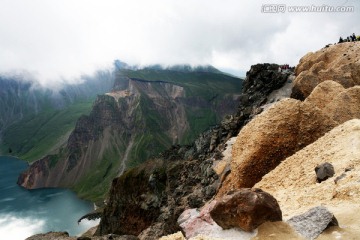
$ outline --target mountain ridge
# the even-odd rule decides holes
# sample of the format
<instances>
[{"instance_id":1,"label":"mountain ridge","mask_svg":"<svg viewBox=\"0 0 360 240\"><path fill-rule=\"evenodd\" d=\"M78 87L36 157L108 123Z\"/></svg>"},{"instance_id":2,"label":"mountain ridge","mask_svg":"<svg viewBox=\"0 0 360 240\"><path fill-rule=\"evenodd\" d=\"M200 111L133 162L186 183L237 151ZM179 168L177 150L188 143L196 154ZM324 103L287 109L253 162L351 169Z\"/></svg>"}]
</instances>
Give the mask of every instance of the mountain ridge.
<instances>
[{"instance_id":1,"label":"mountain ridge","mask_svg":"<svg viewBox=\"0 0 360 240\"><path fill-rule=\"evenodd\" d=\"M89 115L80 117L64 148L60 150L59 154L42 158L39 163L33 164L27 172L20 176L18 183L25 187L31 188L46 187L69 187L73 189L82 197L98 200L106 193L113 178L119 175L127 168L136 166L151 156L161 152L168 148L173 144L186 143L190 141L209 126L217 123L224 115L232 112L237 104L237 100L241 86L241 79L217 73L192 71L188 72L180 72L171 70L145 69L136 70L120 69L114 73L115 78L113 89L105 94L98 96Z\"/></svg>"}]
</instances>

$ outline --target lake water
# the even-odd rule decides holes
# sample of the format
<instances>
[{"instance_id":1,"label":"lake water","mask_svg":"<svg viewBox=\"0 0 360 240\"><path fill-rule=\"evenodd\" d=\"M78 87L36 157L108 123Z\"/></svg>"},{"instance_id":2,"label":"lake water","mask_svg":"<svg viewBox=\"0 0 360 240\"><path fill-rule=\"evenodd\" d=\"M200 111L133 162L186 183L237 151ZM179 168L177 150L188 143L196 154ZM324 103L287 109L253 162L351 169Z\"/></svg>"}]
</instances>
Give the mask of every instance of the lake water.
<instances>
[{"instance_id":1,"label":"lake water","mask_svg":"<svg viewBox=\"0 0 360 240\"><path fill-rule=\"evenodd\" d=\"M63 189L49 189L27 190L21 187L16 184L17 178L20 173L27 168L27 163L16 158L4 157L0 157L0 233L1 239L24 240L25 238L38 233L45 233L51 231L66 231L73 236L81 234L91 227L97 225L99 221L90 221L84 220L78 225L77 221L80 217L93 210L93 203L78 199L75 194L69 190Z\"/></svg>"}]
</instances>

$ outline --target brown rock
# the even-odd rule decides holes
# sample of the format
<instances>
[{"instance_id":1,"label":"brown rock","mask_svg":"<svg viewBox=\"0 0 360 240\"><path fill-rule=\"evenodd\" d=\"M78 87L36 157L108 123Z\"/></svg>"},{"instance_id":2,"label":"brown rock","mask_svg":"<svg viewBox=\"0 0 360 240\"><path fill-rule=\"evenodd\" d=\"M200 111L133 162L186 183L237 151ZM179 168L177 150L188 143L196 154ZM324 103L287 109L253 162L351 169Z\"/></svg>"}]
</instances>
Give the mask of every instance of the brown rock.
<instances>
[{"instance_id":1,"label":"brown rock","mask_svg":"<svg viewBox=\"0 0 360 240\"><path fill-rule=\"evenodd\" d=\"M348 88L356 85L360 85L360 62L359 64L360 57L359 53L360 47L360 42L350 42L341 44L333 45L327 48L324 48L314 53L309 53L302 58L296 68L296 77L291 97L302 100L309 96L313 89L320 83L327 80L332 80L342 85L343 87Z\"/></svg>"},{"instance_id":2,"label":"brown rock","mask_svg":"<svg viewBox=\"0 0 360 240\"><path fill-rule=\"evenodd\" d=\"M213 220L220 226L225 229L237 227L247 231L252 231L264 222L271 221L282 221L282 213L276 199L269 194L259 189L255 188L253 189L245 188L230 193L219 200L211 211L210 214Z\"/></svg>"},{"instance_id":3,"label":"brown rock","mask_svg":"<svg viewBox=\"0 0 360 240\"><path fill-rule=\"evenodd\" d=\"M356 86L351 88L346 89L339 84L333 81L325 81L318 85L307 99L303 102L297 100L291 99L282 100L258 116L241 130L233 147L233 158L231 164L231 172L224 181L218 195L219 196L233 189L237 189L243 187L252 187L266 174L272 170L282 161L304 147L312 143L329 131L340 124L354 118L360 118L360 86Z\"/></svg>"},{"instance_id":4,"label":"brown rock","mask_svg":"<svg viewBox=\"0 0 360 240\"><path fill-rule=\"evenodd\" d=\"M260 182L255 185L256 188L260 188L274 196L278 201L283 213L284 218L286 218L302 213L313 207L320 205L325 206L332 210L337 209L336 213L343 212L343 218L338 221L344 221L349 218L348 225L352 224L354 219L358 219L357 215L360 199L360 185L358 182L360 174L360 119L354 119L340 125L335 128L316 141L285 160L271 172L264 176ZM317 183L314 171L314 167L323 163L325 159L332 162L335 174L333 179L346 173L336 185L334 180ZM345 172L351 167L355 167L351 171Z\"/></svg>"}]
</instances>

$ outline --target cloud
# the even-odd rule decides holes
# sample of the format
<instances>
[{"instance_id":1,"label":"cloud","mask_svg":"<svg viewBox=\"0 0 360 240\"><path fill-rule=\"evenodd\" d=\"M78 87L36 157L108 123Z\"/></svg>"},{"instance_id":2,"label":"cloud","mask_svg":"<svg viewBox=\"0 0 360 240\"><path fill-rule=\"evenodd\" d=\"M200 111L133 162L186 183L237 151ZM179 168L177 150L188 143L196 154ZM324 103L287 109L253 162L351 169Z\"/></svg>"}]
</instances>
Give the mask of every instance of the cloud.
<instances>
[{"instance_id":1,"label":"cloud","mask_svg":"<svg viewBox=\"0 0 360 240\"><path fill-rule=\"evenodd\" d=\"M45 221L28 217L28 218L21 217L17 217L9 214L5 215L1 214L0 217L0 236L5 239L22 240L28 237L37 233L41 232L45 223ZM20 229L21 231L18 230Z\"/></svg>"},{"instance_id":2,"label":"cloud","mask_svg":"<svg viewBox=\"0 0 360 240\"><path fill-rule=\"evenodd\" d=\"M253 64L260 62L274 62L296 64L301 56L337 40L340 35L346 36L359 30L354 23L360 14L359 2L355 0L342 2L316 1L286 1L287 6L294 5L304 5L341 4L345 6L355 6L354 13L261 13L261 7L272 2L270 1L206 0L181 1L173 0L64 0L60 1L52 0L1 0L0 17L0 72L5 72L22 69L32 73L43 82L65 79L76 79L80 74L89 73L98 68L109 67L114 59L120 59L131 64L145 65L158 63L167 65L185 63L194 64L211 64L219 68L235 71L245 71Z\"/></svg>"}]
</instances>

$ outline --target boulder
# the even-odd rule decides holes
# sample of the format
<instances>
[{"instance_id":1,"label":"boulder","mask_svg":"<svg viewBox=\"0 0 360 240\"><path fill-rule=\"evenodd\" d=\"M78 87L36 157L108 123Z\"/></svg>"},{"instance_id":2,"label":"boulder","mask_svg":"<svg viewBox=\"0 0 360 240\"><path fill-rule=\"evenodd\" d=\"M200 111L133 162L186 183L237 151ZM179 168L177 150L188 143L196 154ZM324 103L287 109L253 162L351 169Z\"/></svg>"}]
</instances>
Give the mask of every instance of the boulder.
<instances>
[{"instance_id":1,"label":"boulder","mask_svg":"<svg viewBox=\"0 0 360 240\"><path fill-rule=\"evenodd\" d=\"M220 226L224 229L235 228L239 228L248 231L252 231L258 227L258 226L267 221L282 221L282 213L277 200L268 193L256 188L251 189L249 188L244 188L227 194L220 199L218 201L210 212L212 219Z\"/></svg>"},{"instance_id":2,"label":"boulder","mask_svg":"<svg viewBox=\"0 0 360 240\"><path fill-rule=\"evenodd\" d=\"M360 57L359 52L360 46L360 42L351 42L353 43L348 43L333 45L327 48L324 48L314 53L309 53L302 58L297 66L295 71L297 75L292 92L291 97L302 100L306 98L319 83L328 80L332 80L342 85L343 87L348 88L356 85L360 85L360 62L359 64Z\"/></svg>"},{"instance_id":3,"label":"boulder","mask_svg":"<svg viewBox=\"0 0 360 240\"><path fill-rule=\"evenodd\" d=\"M317 180L320 184L323 181L327 180L330 177L334 176L335 173L333 165L327 162L321 164L316 166L315 169Z\"/></svg>"},{"instance_id":4,"label":"boulder","mask_svg":"<svg viewBox=\"0 0 360 240\"><path fill-rule=\"evenodd\" d=\"M295 231L307 239L314 239L320 235L325 229L331 226L338 226L338 222L334 215L325 207L320 206L313 208L303 214L293 217L286 222L295 229Z\"/></svg>"},{"instance_id":5,"label":"boulder","mask_svg":"<svg viewBox=\"0 0 360 240\"><path fill-rule=\"evenodd\" d=\"M358 183L360 174L359 163L360 165L360 119L353 119L335 128L316 141L285 160L273 170L264 176L260 182L255 185L256 188L260 188L274 196L278 201L285 219L305 212L309 209L321 205L325 205L334 209L357 209L360 197L360 184ZM325 159L332 162L336 174L329 180L322 182L321 184L317 183L314 171L314 167L323 163ZM352 214L350 210L348 214L343 215L346 219L346 216ZM336 183L332 181L339 177Z\"/></svg>"},{"instance_id":6,"label":"boulder","mask_svg":"<svg viewBox=\"0 0 360 240\"><path fill-rule=\"evenodd\" d=\"M207 240L208 239L214 239L233 240L237 239L250 240L255 236L256 232L250 232L252 233L245 232L239 229L224 229L214 222L210 215L210 212L216 204L216 200L207 203L200 211L197 209L188 209L183 212L178 219L178 223L187 239L192 239L198 237L202 240L205 236Z\"/></svg>"},{"instance_id":7,"label":"boulder","mask_svg":"<svg viewBox=\"0 0 360 240\"><path fill-rule=\"evenodd\" d=\"M318 139L335 127L349 120L356 118L360 118L360 86L351 87L346 89L339 84L333 81L324 81L318 85L306 100L302 102L294 99L285 99L278 102L255 118L241 130L232 149L231 173L223 181L222 186L217 195L221 196L228 191L245 187L252 187L261 180L263 176L271 171L285 159Z\"/></svg>"}]
</instances>

